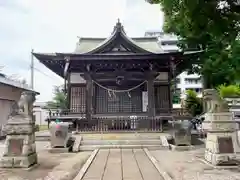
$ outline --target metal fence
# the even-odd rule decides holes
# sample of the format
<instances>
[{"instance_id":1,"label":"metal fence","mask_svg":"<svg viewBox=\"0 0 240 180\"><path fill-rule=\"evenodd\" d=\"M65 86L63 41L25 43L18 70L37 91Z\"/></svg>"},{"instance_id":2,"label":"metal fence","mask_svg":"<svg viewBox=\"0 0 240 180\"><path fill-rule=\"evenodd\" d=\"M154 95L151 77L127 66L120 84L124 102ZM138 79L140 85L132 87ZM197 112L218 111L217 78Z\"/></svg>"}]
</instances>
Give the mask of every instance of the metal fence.
<instances>
[{"instance_id":1,"label":"metal fence","mask_svg":"<svg viewBox=\"0 0 240 180\"><path fill-rule=\"evenodd\" d=\"M155 108L156 116L159 115L163 114L167 114L175 116L191 116L186 109L182 108L176 108L172 109L166 108ZM85 111L77 111L74 109L68 109L60 110L56 109L47 110L50 117L61 116L63 116L75 114L84 115L85 113ZM121 116L121 113L113 113L109 112L104 114L109 114L109 115L113 114L117 114L117 115ZM141 113L145 113L147 112L143 112ZM129 113L131 113L130 111ZM132 113L134 113L133 111Z\"/></svg>"},{"instance_id":2,"label":"metal fence","mask_svg":"<svg viewBox=\"0 0 240 180\"><path fill-rule=\"evenodd\" d=\"M127 132L131 131L136 132L136 131L159 132L163 131L163 119L159 118L141 117L134 116L131 116L127 117L117 117L113 118L105 117L95 117L90 120L84 119L77 121L77 131L84 132L89 132L87 131L94 132L102 132L123 131L127 131Z\"/></svg>"}]
</instances>

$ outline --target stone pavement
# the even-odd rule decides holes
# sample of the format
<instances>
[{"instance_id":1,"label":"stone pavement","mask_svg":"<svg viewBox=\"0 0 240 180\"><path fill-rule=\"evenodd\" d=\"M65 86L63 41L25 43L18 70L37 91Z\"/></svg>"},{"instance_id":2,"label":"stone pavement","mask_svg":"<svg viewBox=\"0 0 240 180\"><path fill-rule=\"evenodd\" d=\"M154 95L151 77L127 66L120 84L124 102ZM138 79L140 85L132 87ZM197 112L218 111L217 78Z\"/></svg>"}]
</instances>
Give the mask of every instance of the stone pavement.
<instances>
[{"instance_id":1,"label":"stone pavement","mask_svg":"<svg viewBox=\"0 0 240 180\"><path fill-rule=\"evenodd\" d=\"M107 180L160 180L164 180L163 179L157 170L149 159L146 155L143 149L105 149L107 150L101 149L98 153L83 178L83 180L100 180L98 179Z\"/></svg>"},{"instance_id":2,"label":"stone pavement","mask_svg":"<svg viewBox=\"0 0 240 180\"><path fill-rule=\"evenodd\" d=\"M194 150L188 151L184 151L180 152L180 151L158 150L150 151L150 152L155 158L158 162L160 167L171 176L173 180L240 180L240 167L238 168L231 169L215 168L213 166L209 165L202 161L203 158L204 160L204 152L205 148L200 148Z\"/></svg>"}]
</instances>

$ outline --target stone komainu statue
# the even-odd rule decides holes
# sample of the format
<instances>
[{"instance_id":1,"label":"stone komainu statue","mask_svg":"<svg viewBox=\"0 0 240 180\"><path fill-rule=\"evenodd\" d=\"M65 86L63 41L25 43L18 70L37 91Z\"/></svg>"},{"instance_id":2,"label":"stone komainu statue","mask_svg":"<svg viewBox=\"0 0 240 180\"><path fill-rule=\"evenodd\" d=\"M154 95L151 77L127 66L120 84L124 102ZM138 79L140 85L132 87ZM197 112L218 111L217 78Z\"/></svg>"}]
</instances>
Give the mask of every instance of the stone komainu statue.
<instances>
[{"instance_id":1,"label":"stone komainu statue","mask_svg":"<svg viewBox=\"0 0 240 180\"><path fill-rule=\"evenodd\" d=\"M227 103L224 99L220 97L219 93L214 89L206 89L203 94L203 99L205 108L205 112L208 113L214 113L229 112L229 108Z\"/></svg>"},{"instance_id":2,"label":"stone komainu statue","mask_svg":"<svg viewBox=\"0 0 240 180\"><path fill-rule=\"evenodd\" d=\"M18 102L14 102L10 116L21 115L32 115L33 109L33 104L35 100L35 93L33 92L26 91L22 93L20 98Z\"/></svg>"}]
</instances>

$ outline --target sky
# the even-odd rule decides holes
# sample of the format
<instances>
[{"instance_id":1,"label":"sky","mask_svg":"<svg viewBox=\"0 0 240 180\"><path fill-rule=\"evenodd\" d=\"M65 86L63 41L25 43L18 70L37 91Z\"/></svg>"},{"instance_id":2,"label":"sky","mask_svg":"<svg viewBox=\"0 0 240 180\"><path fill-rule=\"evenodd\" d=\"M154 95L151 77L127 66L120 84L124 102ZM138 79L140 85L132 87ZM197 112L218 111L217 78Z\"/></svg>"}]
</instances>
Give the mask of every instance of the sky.
<instances>
[{"instance_id":1,"label":"sky","mask_svg":"<svg viewBox=\"0 0 240 180\"><path fill-rule=\"evenodd\" d=\"M0 67L3 66L2 72L10 76L16 74L17 77L26 79L30 84L30 78L31 48L36 52L48 53L55 52L73 52L78 39L77 37L109 37L118 18L119 18L128 36L133 37L142 37L146 31L161 31L163 23L163 14L160 9L160 5L150 5L144 0L56 0L0 0ZM39 63L37 59L34 59L34 89L41 93L37 98L37 102L43 102L51 100L53 95L52 91L54 86L63 84L63 79L52 72L43 65Z\"/></svg>"}]
</instances>

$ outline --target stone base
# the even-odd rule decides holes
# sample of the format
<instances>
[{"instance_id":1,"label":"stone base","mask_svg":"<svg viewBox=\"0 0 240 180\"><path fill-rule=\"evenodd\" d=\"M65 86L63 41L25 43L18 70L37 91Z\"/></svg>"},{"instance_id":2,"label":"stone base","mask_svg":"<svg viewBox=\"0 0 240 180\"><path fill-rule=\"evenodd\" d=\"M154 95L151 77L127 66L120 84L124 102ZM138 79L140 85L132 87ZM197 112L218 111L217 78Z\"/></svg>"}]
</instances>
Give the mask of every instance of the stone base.
<instances>
[{"instance_id":1,"label":"stone base","mask_svg":"<svg viewBox=\"0 0 240 180\"><path fill-rule=\"evenodd\" d=\"M1 158L0 163L0 167L3 168L27 168L33 165L37 164L37 154L36 153L26 156L17 157L5 156Z\"/></svg>"},{"instance_id":2,"label":"stone base","mask_svg":"<svg viewBox=\"0 0 240 180\"><path fill-rule=\"evenodd\" d=\"M193 146L192 145L180 146L175 145L171 144L169 144L170 149L174 151L187 151L193 149Z\"/></svg>"},{"instance_id":3,"label":"stone base","mask_svg":"<svg viewBox=\"0 0 240 180\"><path fill-rule=\"evenodd\" d=\"M206 150L205 153L205 160L211 164L215 166L230 166L228 165L232 166L237 165L237 159L235 154L216 154Z\"/></svg>"}]
</instances>

